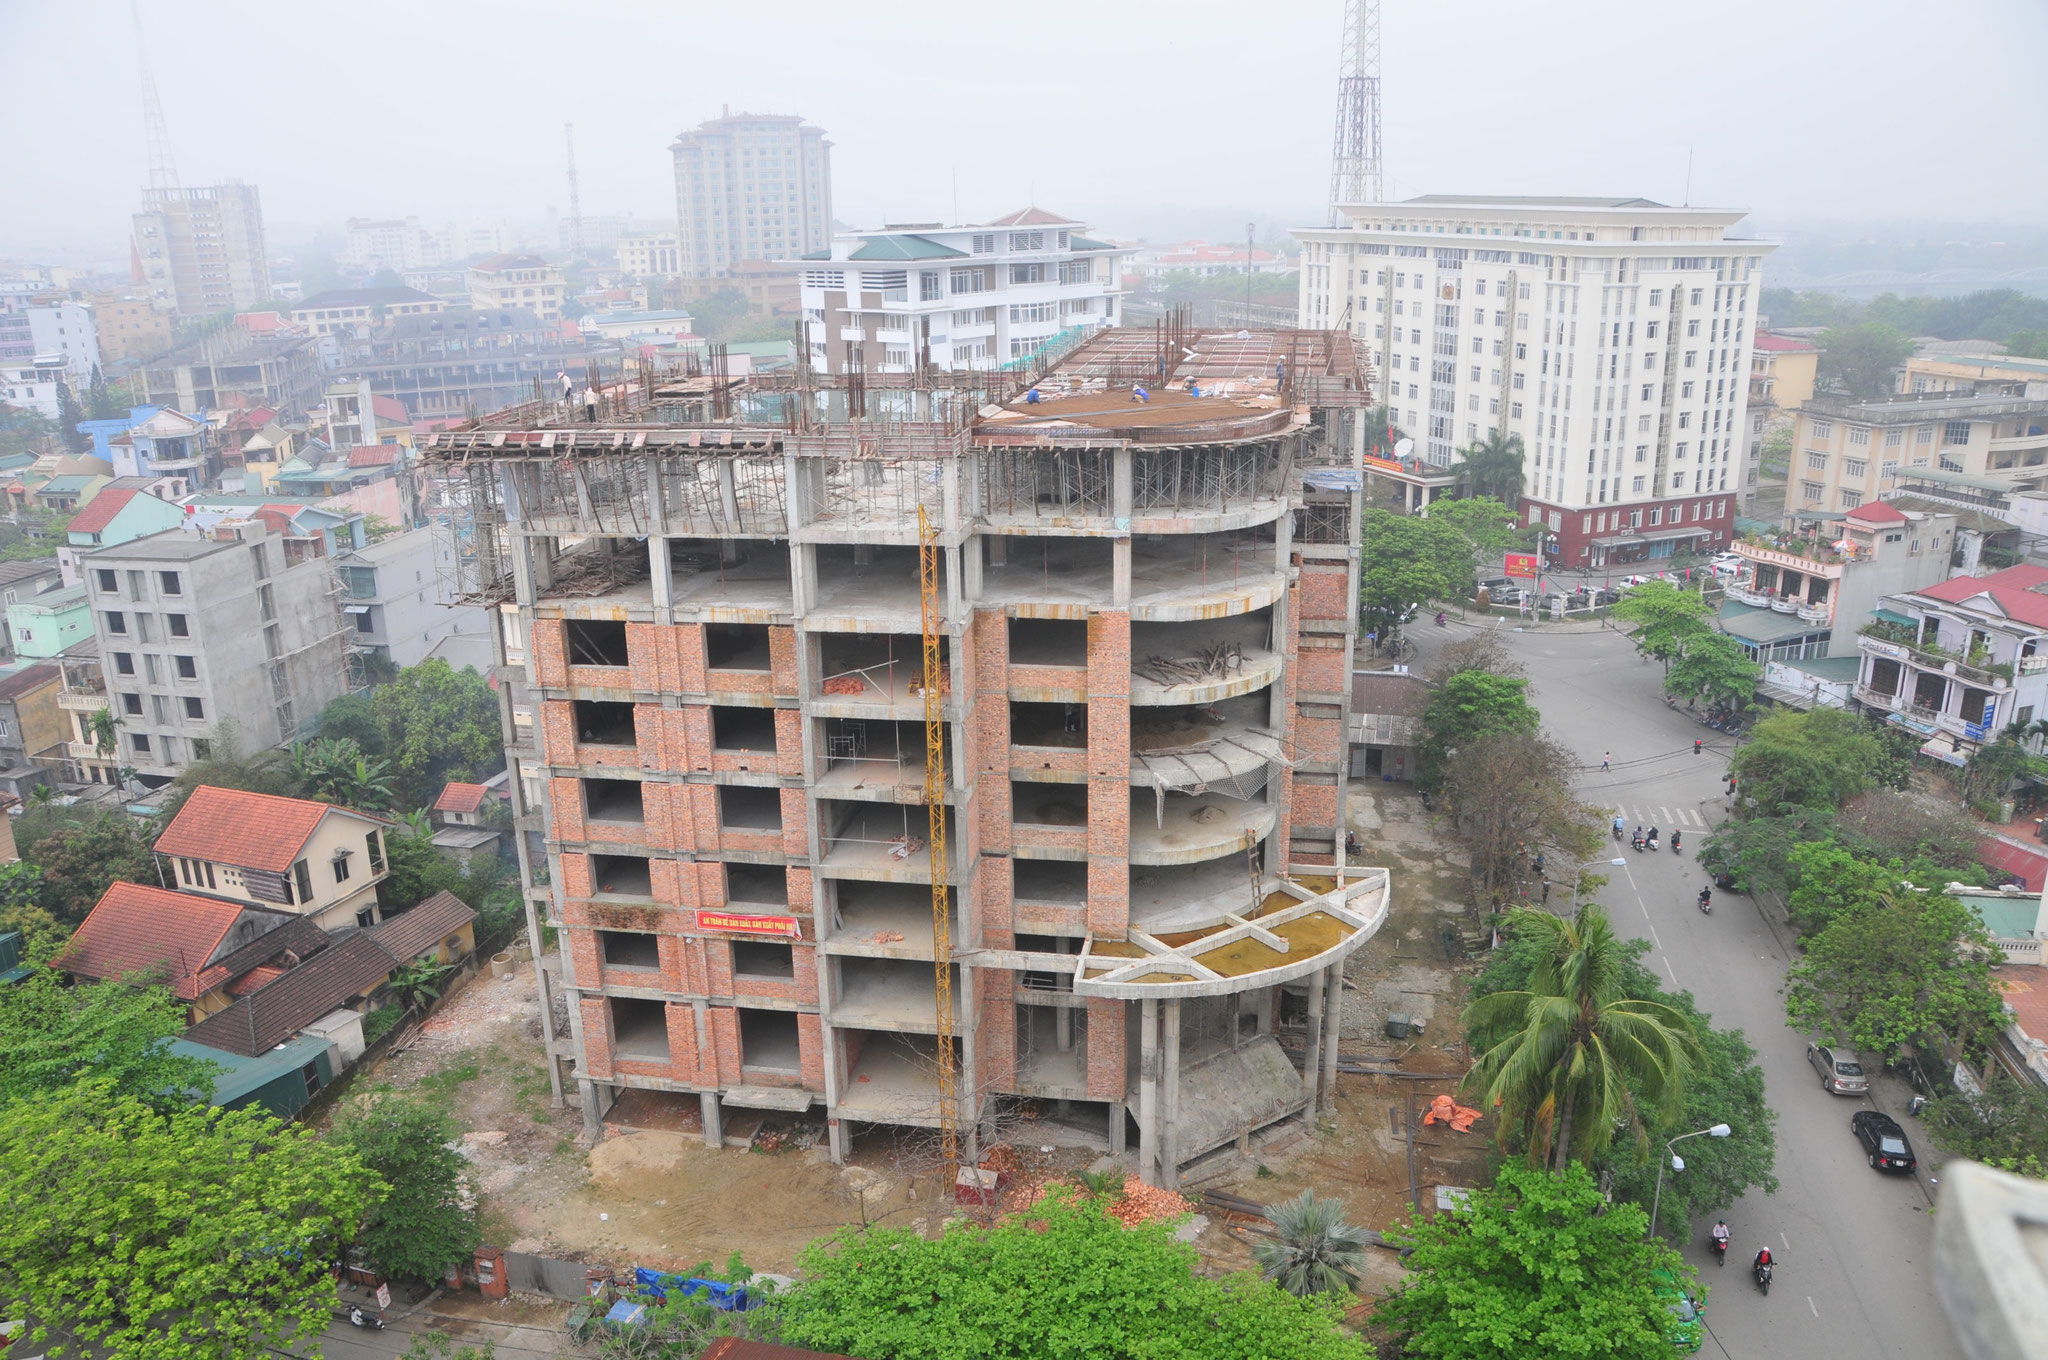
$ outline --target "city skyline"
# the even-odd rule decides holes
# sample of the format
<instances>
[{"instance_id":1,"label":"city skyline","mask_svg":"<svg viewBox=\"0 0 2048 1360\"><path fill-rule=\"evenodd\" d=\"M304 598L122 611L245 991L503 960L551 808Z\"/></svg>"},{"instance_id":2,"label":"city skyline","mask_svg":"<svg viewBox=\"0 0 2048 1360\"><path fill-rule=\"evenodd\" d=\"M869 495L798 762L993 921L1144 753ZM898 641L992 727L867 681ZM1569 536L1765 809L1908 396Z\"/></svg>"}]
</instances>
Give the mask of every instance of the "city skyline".
<instances>
[{"instance_id":1,"label":"city skyline","mask_svg":"<svg viewBox=\"0 0 2048 1360\"><path fill-rule=\"evenodd\" d=\"M798 114L832 137L837 217L869 226L896 219L970 221L1022 207L1026 198L1130 234L1155 221L1252 213L1276 230L1313 223L1327 178L1339 6L1300 6L1262 15L1249 44L1238 11L1134 2L1117 7L1096 60L1086 33L919 5L930 61L892 68L893 39L823 7L801 7L773 35L727 10L692 14L634 4L607 6L589 20L519 3L493 8L487 30L468 11L359 5L347 30L295 26L240 0L186 6L144 5L142 17L181 182L258 184L271 222L338 224L349 216L536 219L568 207L560 123L575 119L584 211L664 219L673 212L672 139L721 110ZM1744 210L1760 222L1804 216L2048 224L2048 187L2009 175L1992 142L1950 136L1959 119L2022 127L2048 109L2022 64L2048 40L2048 13L2021 0L1975 0L1973 21L1927 29L1899 3L1787 7L1737 0L1716 24L1588 0L1570 25L1489 0L1385 10L1386 162L1390 197L1436 192L1624 194ZM68 132L14 152L13 192L0 207L0 252L118 242L147 178L134 34L123 5L88 1L0 16L0 35L14 50L95 55L105 96L85 103L61 95L67 61L34 62L21 79L29 102L70 111ZM345 100L291 101L260 119L218 79L181 80L180 71L292 72L294 85L317 89L360 69L393 70L388 108L374 85ZM481 121L473 85L391 67L393 45L418 53L452 51L516 78L562 83L572 98L495 102ZM631 73L544 70L533 54L580 49L600 59L614 41L633 52L672 50L687 70L716 50L715 81L633 80ZM1923 103L1881 98L1870 76L1914 69L1974 72L1944 94L1939 131ZM1940 198L1915 190L1911 166L1942 165ZM97 147L100 169L80 176L77 147ZM846 72L893 70L901 80L847 79ZM605 83L602 101L572 96L593 81Z\"/></svg>"}]
</instances>

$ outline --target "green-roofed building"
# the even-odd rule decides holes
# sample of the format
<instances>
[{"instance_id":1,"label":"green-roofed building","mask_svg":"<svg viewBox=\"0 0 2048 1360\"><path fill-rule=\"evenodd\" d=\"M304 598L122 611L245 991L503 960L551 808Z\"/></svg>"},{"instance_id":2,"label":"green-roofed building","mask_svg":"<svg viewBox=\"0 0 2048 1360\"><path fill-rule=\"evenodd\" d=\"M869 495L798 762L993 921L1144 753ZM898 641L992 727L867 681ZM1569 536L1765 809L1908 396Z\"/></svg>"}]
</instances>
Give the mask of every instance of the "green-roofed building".
<instances>
[{"instance_id":1,"label":"green-roofed building","mask_svg":"<svg viewBox=\"0 0 2048 1360\"><path fill-rule=\"evenodd\" d=\"M1087 224L1053 211L1030 206L980 224L898 223L836 237L828 250L785 256L787 266L797 271L812 368L835 374L846 372L855 346L869 374L909 373L927 366L940 371L996 369L1062 353L1121 320L1122 269L1132 250L1087 235Z\"/></svg>"}]
</instances>

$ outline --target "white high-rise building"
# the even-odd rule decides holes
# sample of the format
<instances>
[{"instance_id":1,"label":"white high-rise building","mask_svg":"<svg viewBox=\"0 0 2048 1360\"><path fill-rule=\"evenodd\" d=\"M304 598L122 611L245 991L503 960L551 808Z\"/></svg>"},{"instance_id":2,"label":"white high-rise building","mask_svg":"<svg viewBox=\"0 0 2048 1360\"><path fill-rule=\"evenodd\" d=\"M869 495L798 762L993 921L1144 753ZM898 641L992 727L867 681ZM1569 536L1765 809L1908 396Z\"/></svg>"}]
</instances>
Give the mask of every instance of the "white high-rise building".
<instances>
[{"instance_id":1,"label":"white high-rise building","mask_svg":"<svg viewBox=\"0 0 2048 1360\"><path fill-rule=\"evenodd\" d=\"M824 131L789 115L732 115L728 113L680 135L672 145L684 275L696 278L723 277L742 261L786 259L829 246L832 228L830 147Z\"/></svg>"},{"instance_id":2,"label":"white high-rise building","mask_svg":"<svg viewBox=\"0 0 2048 1360\"><path fill-rule=\"evenodd\" d=\"M391 270L395 272L432 267L442 262L441 244L434 233L423 227L416 216L402 219L374 219L352 218L345 223L346 244L342 259L345 265L360 270Z\"/></svg>"},{"instance_id":3,"label":"white high-rise building","mask_svg":"<svg viewBox=\"0 0 2048 1360\"><path fill-rule=\"evenodd\" d=\"M812 367L828 373L844 373L856 345L866 372L909 372L926 363L940 370L991 369L1032 357L1053 341L1067 342L1120 320L1121 262L1132 252L1086 236L1087 225L1034 206L980 225L902 224L844 236L792 263L800 267L800 297Z\"/></svg>"},{"instance_id":4,"label":"white high-rise building","mask_svg":"<svg viewBox=\"0 0 2048 1360\"><path fill-rule=\"evenodd\" d=\"M1555 566L1584 567L1661 557L1728 541L1737 504L1751 493L1758 472L1744 438L1747 385L1763 259L1774 244L1727 235L1742 213L1662 205L1643 199L1430 195L1395 203L1346 206L1347 227L1295 231L1302 244L1301 325L1350 328L1368 353L1393 422L1414 440L1412 458L1373 469L1407 486L1410 506L1424 505L1464 450L1497 429L1521 438L1525 459L1521 516L1549 530L1544 546Z\"/></svg>"},{"instance_id":5,"label":"white high-rise building","mask_svg":"<svg viewBox=\"0 0 2048 1360\"><path fill-rule=\"evenodd\" d=\"M232 181L220 185L183 188L154 188L146 191L143 210L133 215L133 247L152 301L185 317L204 316L226 310L248 310L273 296L258 189Z\"/></svg>"}]
</instances>

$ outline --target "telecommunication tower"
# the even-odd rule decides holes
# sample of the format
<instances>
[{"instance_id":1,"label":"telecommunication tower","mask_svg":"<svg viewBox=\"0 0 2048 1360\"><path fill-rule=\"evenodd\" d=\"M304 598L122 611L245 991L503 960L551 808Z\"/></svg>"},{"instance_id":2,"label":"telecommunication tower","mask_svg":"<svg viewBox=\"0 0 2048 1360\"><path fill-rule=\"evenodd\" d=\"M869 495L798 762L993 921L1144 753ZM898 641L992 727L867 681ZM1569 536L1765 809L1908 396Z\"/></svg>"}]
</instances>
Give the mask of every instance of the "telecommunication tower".
<instances>
[{"instance_id":1,"label":"telecommunication tower","mask_svg":"<svg viewBox=\"0 0 2048 1360\"><path fill-rule=\"evenodd\" d=\"M578 175L575 158L572 122L565 122L565 140L567 155L567 180L569 200L569 247L572 258L581 258L583 241Z\"/></svg>"},{"instance_id":2,"label":"telecommunication tower","mask_svg":"<svg viewBox=\"0 0 2048 1360\"><path fill-rule=\"evenodd\" d=\"M131 16L137 44L150 190L168 190L176 187L178 180L167 129L152 71L148 46L144 37L137 0L131 0Z\"/></svg>"},{"instance_id":3,"label":"telecommunication tower","mask_svg":"<svg viewBox=\"0 0 2048 1360\"><path fill-rule=\"evenodd\" d=\"M1382 197L1380 67L1380 0L1346 0L1333 146L1328 226L1343 225L1338 204L1380 201Z\"/></svg>"}]
</instances>

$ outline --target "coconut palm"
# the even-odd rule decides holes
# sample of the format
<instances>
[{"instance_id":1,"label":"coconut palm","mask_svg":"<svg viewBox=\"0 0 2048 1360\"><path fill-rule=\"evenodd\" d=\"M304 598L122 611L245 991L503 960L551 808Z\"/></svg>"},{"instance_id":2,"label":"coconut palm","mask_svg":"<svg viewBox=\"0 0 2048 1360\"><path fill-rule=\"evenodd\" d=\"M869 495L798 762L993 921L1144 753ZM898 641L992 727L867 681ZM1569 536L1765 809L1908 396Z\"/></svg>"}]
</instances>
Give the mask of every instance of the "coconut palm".
<instances>
[{"instance_id":1,"label":"coconut palm","mask_svg":"<svg viewBox=\"0 0 2048 1360\"><path fill-rule=\"evenodd\" d=\"M1364 414L1366 447L1368 452L1384 457L1391 457L1394 444L1404 437L1404 433L1393 424L1391 407L1383 404L1369 409Z\"/></svg>"},{"instance_id":2,"label":"coconut palm","mask_svg":"<svg viewBox=\"0 0 2048 1360\"><path fill-rule=\"evenodd\" d=\"M1274 1224L1279 1240L1254 1243L1253 1255L1265 1278L1298 1297L1327 1292L1345 1292L1355 1288L1364 1265L1364 1250L1369 1240L1368 1231L1345 1222L1341 1200L1317 1199L1311 1190L1305 1190L1298 1198L1269 1207L1266 1214Z\"/></svg>"},{"instance_id":3,"label":"coconut palm","mask_svg":"<svg viewBox=\"0 0 2048 1360\"><path fill-rule=\"evenodd\" d=\"M1521 496L1524 485L1524 451L1520 436L1505 433L1496 426L1483 438L1467 446L1450 470L1459 477L1464 494L1493 497L1512 507Z\"/></svg>"},{"instance_id":4,"label":"coconut palm","mask_svg":"<svg viewBox=\"0 0 2048 1360\"><path fill-rule=\"evenodd\" d=\"M1538 939L1543 948L1526 990L1498 992L1473 1001L1463 1018L1479 1054L1463 1084L1500 1116L1501 1138L1519 1132L1531 1163L1561 1169L1571 1160L1594 1157L1608 1145L1619 1126L1639 1127L1636 1097L1674 1114L1693 1066L1704 1060L1703 1048L1688 1018L1661 1002L1628 999L1621 993L1627 955L1599 906L1588 903L1569 921L1529 909L1511 913L1510 927Z\"/></svg>"}]
</instances>

